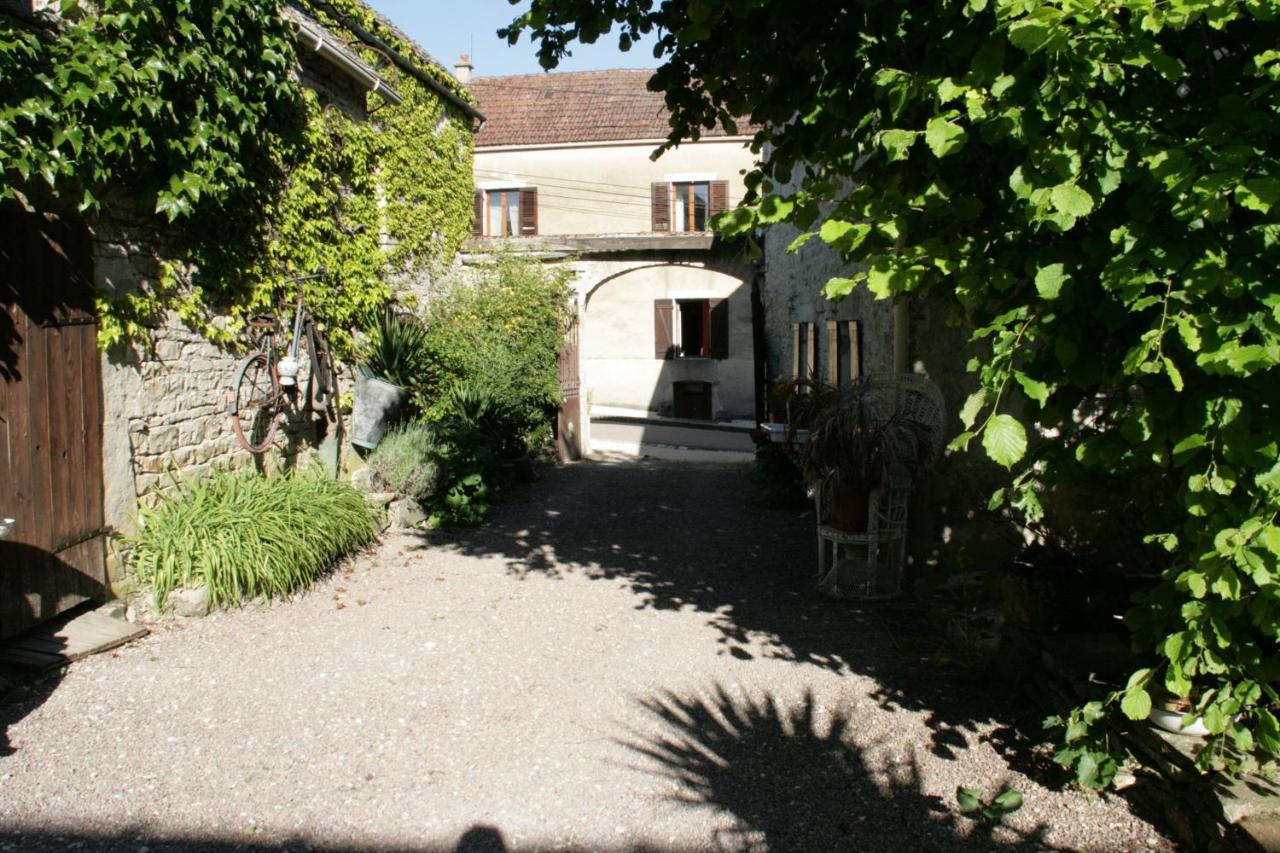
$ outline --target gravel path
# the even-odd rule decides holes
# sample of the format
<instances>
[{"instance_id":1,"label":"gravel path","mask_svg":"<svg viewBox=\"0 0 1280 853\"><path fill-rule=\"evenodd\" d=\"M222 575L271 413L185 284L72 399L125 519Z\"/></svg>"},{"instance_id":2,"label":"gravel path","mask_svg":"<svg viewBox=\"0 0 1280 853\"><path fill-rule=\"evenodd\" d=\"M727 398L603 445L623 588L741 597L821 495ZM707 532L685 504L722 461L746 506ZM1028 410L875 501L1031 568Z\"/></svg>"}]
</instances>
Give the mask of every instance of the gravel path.
<instances>
[{"instance_id":1,"label":"gravel path","mask_svg":"<svg viewBox=\"0 0 1280 853\"><path fill-rule=\"evenodd\" d=\"M0 759L0 849L176 849L507 850L689 850L1172 849L1165 837L1115 797L1091 798L1042 786L1038 760L987 702L906 656L885 617L811 594L812 520L797 512L760 509L744 467L647 461L563 467L509 498L483 528L462 533L395 536L294 601L166 626L129 647L77 663L28 702L0 708L10 747ZM993 834L956 815L956 785L1022 790L1027 804Z\"/></svg>"}]
</instances>

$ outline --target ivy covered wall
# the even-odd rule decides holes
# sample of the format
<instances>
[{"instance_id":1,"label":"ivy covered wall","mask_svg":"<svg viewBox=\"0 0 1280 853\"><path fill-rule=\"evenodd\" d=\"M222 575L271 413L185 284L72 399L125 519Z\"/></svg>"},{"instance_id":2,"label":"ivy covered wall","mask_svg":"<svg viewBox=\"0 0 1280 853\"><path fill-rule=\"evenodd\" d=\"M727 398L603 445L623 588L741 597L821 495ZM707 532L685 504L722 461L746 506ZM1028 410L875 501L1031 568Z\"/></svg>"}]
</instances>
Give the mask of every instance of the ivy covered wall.
<instances>
[{"instance_id":1,"label":"ivy covered wall","mask_svg":"<svg viewBox=\"0 0 1280 853\"><path fill-rule=\"evenodd\" d=\"M165 312L176 311L185 325L226 346L237 340L245 316L265 311L285 296L282 279L325 265L341 288L318 285L308 295L339 336L370 309L391 297L393 277L449 263L468 229L471 215L470 134L468 117L347 31L350 21L377 35L426 75L467 101L466 89L354 0L298 4L401 92L403 103L382 105L370 116L340 108L299 84L292 24L274 0L222 0L197 4L184 0L104 0L93 12L73 0L64 0L58 13L24 19L0 14L0 136L0 197L38 208L103 212L105 198L125 187L131 199L154 211L155 228L179 235L180 257L167 258L164 275L102 296L102 343L148 342L149 328L162 325Z\"/></svg>"},{"instance_id":2,"label":"ivy covered wall","mask_svg":"<svg viewBox=\"0 0 1280 853\"><path fill-rule=\"evenodd\" d=\"M294 294L284 279L324 266L332 279L308 288L307 297L343 353L350 354L351 328L395 295L398 283L448 267L471 223L471 119L419 79L426 76L467 102L467 92L398 33L356 2L294 4L383 77L403 98L395 106L362 91L319 57L296 49L294 25L276 0L102 0L91 8L68 1L25 16L0 11L0 202L86 218L94 237L104 384L104 461L108 523L127 529L138 497L171 481L168 474L195 472L242 457L219 401L243 349L245 318L271 311ZM351 21L391 45L418 73L411 75L359 41L347 26ZM283 430L276 459L306 451L306 430Z\"/></svg>"}]
</instances>

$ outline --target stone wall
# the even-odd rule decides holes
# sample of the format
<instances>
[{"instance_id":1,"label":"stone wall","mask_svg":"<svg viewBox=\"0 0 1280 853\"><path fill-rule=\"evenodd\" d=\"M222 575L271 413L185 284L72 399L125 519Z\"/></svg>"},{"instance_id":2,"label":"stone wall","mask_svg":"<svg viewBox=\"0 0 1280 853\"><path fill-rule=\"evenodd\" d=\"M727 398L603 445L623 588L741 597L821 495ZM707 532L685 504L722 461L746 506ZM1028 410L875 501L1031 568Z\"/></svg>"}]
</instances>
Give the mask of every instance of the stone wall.
<instances>
[{"instance_id":1,"label":"stone wall","mask_svg":"<svg viewBox=\"0 0 1280 853\"><path fill-rule=\"evenodd\" d=\"M104 504L106 524L124 533L135 529L138 505L173 487L176 481L209 471L212 467L251 465L268 470L303 464L313 452L314 429L307 417L294 413L278 433L271 451L257 459L240 445L226 413L225 389L232 384L243 353L218 348L171 313L156 320L145 341L118 343L102 353ZM113 199L104 212L89 219L96 285L103 293L118 297L155 282L165 259L180 256L175 235L158 232L152 221L123 199ZM118 565L111 565L112 582L119 582ZM306 380L306 359L299 380Z\"/></svg>"},{"instance_id":2,"label":"stone wall","mask_svg":"<svg viewBox=\"0 0 1280 853\"><path fill-rule=\"evenodd\" d=\"M792 323L813 323L818 337L816 349L820 368L825 371L827 321L857 321L861 346L861 370L863 374L893 371L894 309L890 302L877 300L863 287L839 302L833 302L822 295L822 286L832 277L849 275L851 270L828 245L815 238L794 254L785 250L800 232L792 225L779 225L770 228L764 237L765 277L761 294L765 314L767 379L791 379L793 340Z\"/></svg>"}]
</instances>

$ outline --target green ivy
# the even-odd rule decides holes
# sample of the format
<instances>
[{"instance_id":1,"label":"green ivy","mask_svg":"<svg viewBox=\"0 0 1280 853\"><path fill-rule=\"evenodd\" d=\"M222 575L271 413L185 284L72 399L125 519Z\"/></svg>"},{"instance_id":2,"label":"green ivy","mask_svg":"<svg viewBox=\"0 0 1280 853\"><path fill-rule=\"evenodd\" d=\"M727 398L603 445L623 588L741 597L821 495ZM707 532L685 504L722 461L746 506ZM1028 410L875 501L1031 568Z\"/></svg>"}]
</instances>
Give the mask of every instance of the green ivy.
<instances>
[{"instance_id":1,"label":"green ivy","mask_svg":"<svg viewBox=\"0 0 1280 853\"><path fill-rule=\"evenodd\" d=\"M85 10L74 0L62 0L63 28L56 32L36 29L7 15L0 15L0 78L6 82L0 100L0 159L5 177L0 198L26 197L35 204L57 197L82 209L95 206L103 191L122 185L153 203L155 211L171 221L200 212L259 202L273 191L278 173L272 152L299 89L292 79L294 59L292 28L270 0L219 0L197 3L186 0L102 0L96 13Z\"/></svg>"},{"instance_id":2,"label":"green ivy","mask_svg":"<svg viewBox=\"0 0 1280 853\"><path fill-rule=\"evenodd\" d=\"M333 276L307 285L308 302L348 353L349 328L394 296L394 276L447 263L468 231L471 217L470 132L465 118L417 81L358 44L352 46L403 95L403 104L382 106L365 122L304 92L296 79L293 27L274 0L160 0L103 0L95 12L65 1L61 26L43 29L0 14L0 169L5 179L0 195L40 208L99 209L110 194L126 192L155 209L157 223L187 249L134 292L100 298L101 342L148 341L150 327L168 309L216 343L231 344L239 337L245 316L270 311L294 295L285 278L324 266ZM346 0L312 11L335 33L345 30L325 9L337 9L375 32L380 26L366 7ZM438 66L421 62L422 71L466 99L465 92ZM415 58L413 48L395 33L380 33L406 57Z\"/></svg>"},{"instance_id":3,"label":"green ivy","mask_svg":"<svg viewBox=\"0 0 1280 853\"><path fill-rule=\"evenodd\" d=\"M651 82L673 113L669 146L747 114L763 126L752 144L762 159L748 176L748 203L717 222L730 235L786 221L830 245L858 271L825 284L832 300L863 286L883 299L917 295L955 300L989 354L969 363L982 388L963 406L957 451L975 440L1011 477L991 502L1037 520L1044 500L1094 481L1122 500L1135 538L1144 537L1161 580L1127 619L1144 664L1123 687L1066 715L1060 760L1091 788L1109 784L1117 766L1108 727L1147 716L1157 687L1186 698L1211 733L1198 758L1204 769L1274 769L1280 747L1280 416L1280 287L1280 4L1270 0L930 0L914 3L795 4L774 0L537 0L507 31L513 41L526 29L539 41L543 65L554 66L574 39L590 42L617 25L623 45L652 33L663 61Z\"/></svg>"},{"instance_id":4,"label":"green ivy","mask_svg":"<svg viewBox=\"0 0 1280 853\"><path fill-rule=\"evenodd\" d=\"M414 268L431 267L453 257L464 238L470 234L473 213L472 136L468 119L447 107L443 99L393 65L386 64L375 50L356 44L356 53L379 70L404 98L403 103L380 108L372 119L382 131L378 167L384 202L385 230L391 241L386 258L392 270L399 272ZM335 31L341 31L347 18L379 36L408 59L418 57L414 47L395 32L382 27L371 10L354 0L331 0L309 4L317 18ZM467 103L473 102L469 91L444 69L424 59L414 65L422 73Z\"/></svg>"}]
</instances>

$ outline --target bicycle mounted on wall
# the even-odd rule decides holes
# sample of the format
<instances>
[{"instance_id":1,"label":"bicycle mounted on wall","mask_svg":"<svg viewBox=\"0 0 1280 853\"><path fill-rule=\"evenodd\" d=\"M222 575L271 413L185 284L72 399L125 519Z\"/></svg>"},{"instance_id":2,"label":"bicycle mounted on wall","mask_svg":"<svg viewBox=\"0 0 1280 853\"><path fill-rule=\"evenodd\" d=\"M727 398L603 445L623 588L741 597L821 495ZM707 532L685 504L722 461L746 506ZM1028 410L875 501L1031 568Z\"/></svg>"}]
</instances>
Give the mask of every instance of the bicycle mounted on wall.
<instances>
[{"instance_id":1,"label":"bicycle mounted on wall","mask_svg":"<svg viewBox=\"0 0 1280 853\"><path fill-rule=\"evenodd\" d=\"M341 431L336 366L331 347L321 327L305 305L303 282L328 277L328 272L322 269L314 273L286 279L283 284L298 284L289 349L283 357L279 356L277 340L284 340L284 329L278 316L259 316L248 320L248 327L257 333L253 351L241 361L231 386L226 389L226 410L238 439L249 452L261 453L270 445L280 425L286 418L286 410L321 413L321 438L330 423ZM301 365L299 355L304 343L309 361L305 392L299 405L298 379Z\"/></svg>"}]
</instances>

